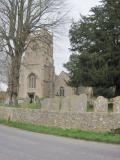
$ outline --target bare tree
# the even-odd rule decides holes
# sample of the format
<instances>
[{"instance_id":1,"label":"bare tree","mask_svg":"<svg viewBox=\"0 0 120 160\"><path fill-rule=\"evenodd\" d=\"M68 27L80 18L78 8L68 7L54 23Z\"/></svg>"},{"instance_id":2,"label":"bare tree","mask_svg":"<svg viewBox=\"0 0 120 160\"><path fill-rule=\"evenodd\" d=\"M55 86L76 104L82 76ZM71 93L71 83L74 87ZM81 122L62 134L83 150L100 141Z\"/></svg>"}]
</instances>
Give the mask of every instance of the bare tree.
<instances>
[{"instance_id":1,"label":"bare tree","mask_svg":"<svg viewBox=\"0 0 120 160\"><path fill-rule=\"evenodd\" d=\"M7 85L8 80L7 82L8 69L9 67L8 68L9 62L9 57L5 54L7 53L0 52L0 83L3 83ZM2 89L2 88L1 87L1 89Z\"/></svg>"},{"instance_id":2,"label":"bare tree","mask_svg":"<svg viewBox=\"0 0 120 160\"><path fill-rule=\"evenodd\" d=\"M65 14L64 15L62 0L0 0L0 51L7 54L10 58L11 62L11 64L9 68L9 76L10 74L8 81L8 91L11 103L12 102L17 103L17 99L19 87L19 81L20 71L21 61L23 54L27 48L29 41L28 39L31 34L35 34L36 36L40 33L35 31L37 31L41 28L46 28L55 27L61 23Z\"/></svg>"}]
</instances>

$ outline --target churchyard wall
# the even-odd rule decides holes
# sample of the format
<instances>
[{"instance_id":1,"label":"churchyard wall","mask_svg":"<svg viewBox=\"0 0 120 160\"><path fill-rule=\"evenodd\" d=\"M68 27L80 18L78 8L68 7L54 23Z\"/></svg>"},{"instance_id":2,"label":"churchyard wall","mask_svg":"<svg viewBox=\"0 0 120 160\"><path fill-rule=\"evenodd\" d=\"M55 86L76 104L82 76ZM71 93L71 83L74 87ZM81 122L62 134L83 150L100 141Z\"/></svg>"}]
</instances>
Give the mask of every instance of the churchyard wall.
<instances>
[{"instance_id":1,"label":"churchyard wall","mask_svg":"<svg viewBox=\"0 0 120 160\"><path fill-rule=\"evenodd\" d=\"M93 101L94 110L91 112L87 112L88 100L86 94L81 94L83 95L61 98L55 98L45 99L41 101L41 109L36 109L20 108L0 107L0 119L4 119L8 120L17 121L42 125L65 128L71 128L89 131L93 131L102 132L111 131L111 129L115 129L120 128L120 97L117 97L113 99L109 102L106 98L102 97L98 97L97 99ZM109 112L109 103L111 107L111 102L112 104L112 110L113 111Z\"/></svg>"}]
</instances>

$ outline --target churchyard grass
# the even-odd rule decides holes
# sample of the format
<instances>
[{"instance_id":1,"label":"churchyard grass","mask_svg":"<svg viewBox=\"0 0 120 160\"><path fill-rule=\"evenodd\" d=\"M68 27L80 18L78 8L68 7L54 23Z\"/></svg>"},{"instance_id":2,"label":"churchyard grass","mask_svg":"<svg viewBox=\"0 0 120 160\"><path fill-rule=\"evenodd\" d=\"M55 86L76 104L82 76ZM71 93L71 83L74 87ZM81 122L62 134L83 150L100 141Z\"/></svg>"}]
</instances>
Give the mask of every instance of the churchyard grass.
<instances>
[{"instance_id":1,"label":"churchyard grass","mask_svg":"<svg viewBox=\"0 0 120 160\"><path fill-rule=\"evenodd\" d=\"M26 104L23 105L22 103L20 106L21 108L25 108L36 109L40 109L41 108L41 104L33 103L30 103Z\"/></svg>"},{"instance_id":2,"label":"churchyard grass","mask_svg":"<svg viewBox=\"0 0 120 160\"><path fill-rule=\"evenodd\" d=\"M120 144L120 135L115 135L111 133L99 133L88 131L83 131L76 129L64 129L60 128L50 127L39 125L32 124L28 123L17 122L4 120L0 120L0 124L3 124L8 126L17 128L25 130L34 132L47 134L59 136L68 137L78 139L82 139L92 141L104 142L111 143Z\"/></svg>"},{"instance_id":3,"label":"churchyard grass","mask_svg":"<svg viewBox=\"0 0 120 160\"><path fill-rule=\"evenodd\" d=\"M87 112L94 112L94 107L95 106L88 104L87 108Z\"/></svg>"},{"instance_id":4,"label":"churchyard grass","mask_svg":"<svg viewBox=\"0 0 120 160\"><path fill-rule=\"evenodd\" d=\"M35 109L40 109L41 108L41 104L39 103L40 104L34 103L30 103L22 104L14 105L10 105L2 103L0 103L0 107L7 107L18 108L22 108Z\"/></svg>"}]
</instances>

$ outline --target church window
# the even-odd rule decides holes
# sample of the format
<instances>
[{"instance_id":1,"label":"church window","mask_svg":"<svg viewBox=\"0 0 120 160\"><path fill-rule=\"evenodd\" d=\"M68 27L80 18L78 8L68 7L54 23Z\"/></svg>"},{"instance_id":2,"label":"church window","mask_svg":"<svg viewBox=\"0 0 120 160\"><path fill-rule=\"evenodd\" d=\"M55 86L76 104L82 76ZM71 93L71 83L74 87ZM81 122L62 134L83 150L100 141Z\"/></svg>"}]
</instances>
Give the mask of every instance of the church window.
<instances>
[{"instance_id":1,"label":"church window","mask_svg":"<svg viewBox=\"0 0 120 160\"><path fill-rule=\"evenodd\" d=\"M60 87L60 96L64 96L65 94L64 87Z\"/></svg>"},{"instance_id":2,"label":"church window","mask_svg":"<svg viewBox=\"0 0 120 160\"><path fill-rule=\"evenodd\" d=\"M29 88L31 89L35 89L36 87L36 76L34 74L30 74L29 79Z\"/></svg>"}]
</instances>

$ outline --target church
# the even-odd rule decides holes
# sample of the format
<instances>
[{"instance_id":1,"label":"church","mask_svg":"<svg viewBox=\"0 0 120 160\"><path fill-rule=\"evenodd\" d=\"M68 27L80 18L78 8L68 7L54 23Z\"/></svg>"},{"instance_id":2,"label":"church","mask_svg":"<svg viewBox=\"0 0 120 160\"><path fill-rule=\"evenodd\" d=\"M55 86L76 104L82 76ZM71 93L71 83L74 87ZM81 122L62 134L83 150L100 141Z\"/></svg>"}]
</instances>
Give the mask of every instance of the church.
<instances>
[{"instance_id":1,"label":"church","mask_svg":"<svg viewBox=\"0 0 120 160\"><path fill-rule=\"evenodd\" d=\"M40 32L40 36L38 37L30 36L31 40L23 58L20 71L19 91L19 99L23 99L21 100L27 99L31 102L35 101L35 97L44 98L58 96L67 96L74 95L74 89L68 86L67 87L66 81L70 80L68 74L62 71L60 75L58 76L55 75L55 70L53 56L53 35L45 29Z\"/></svg>"}]
</instances>

